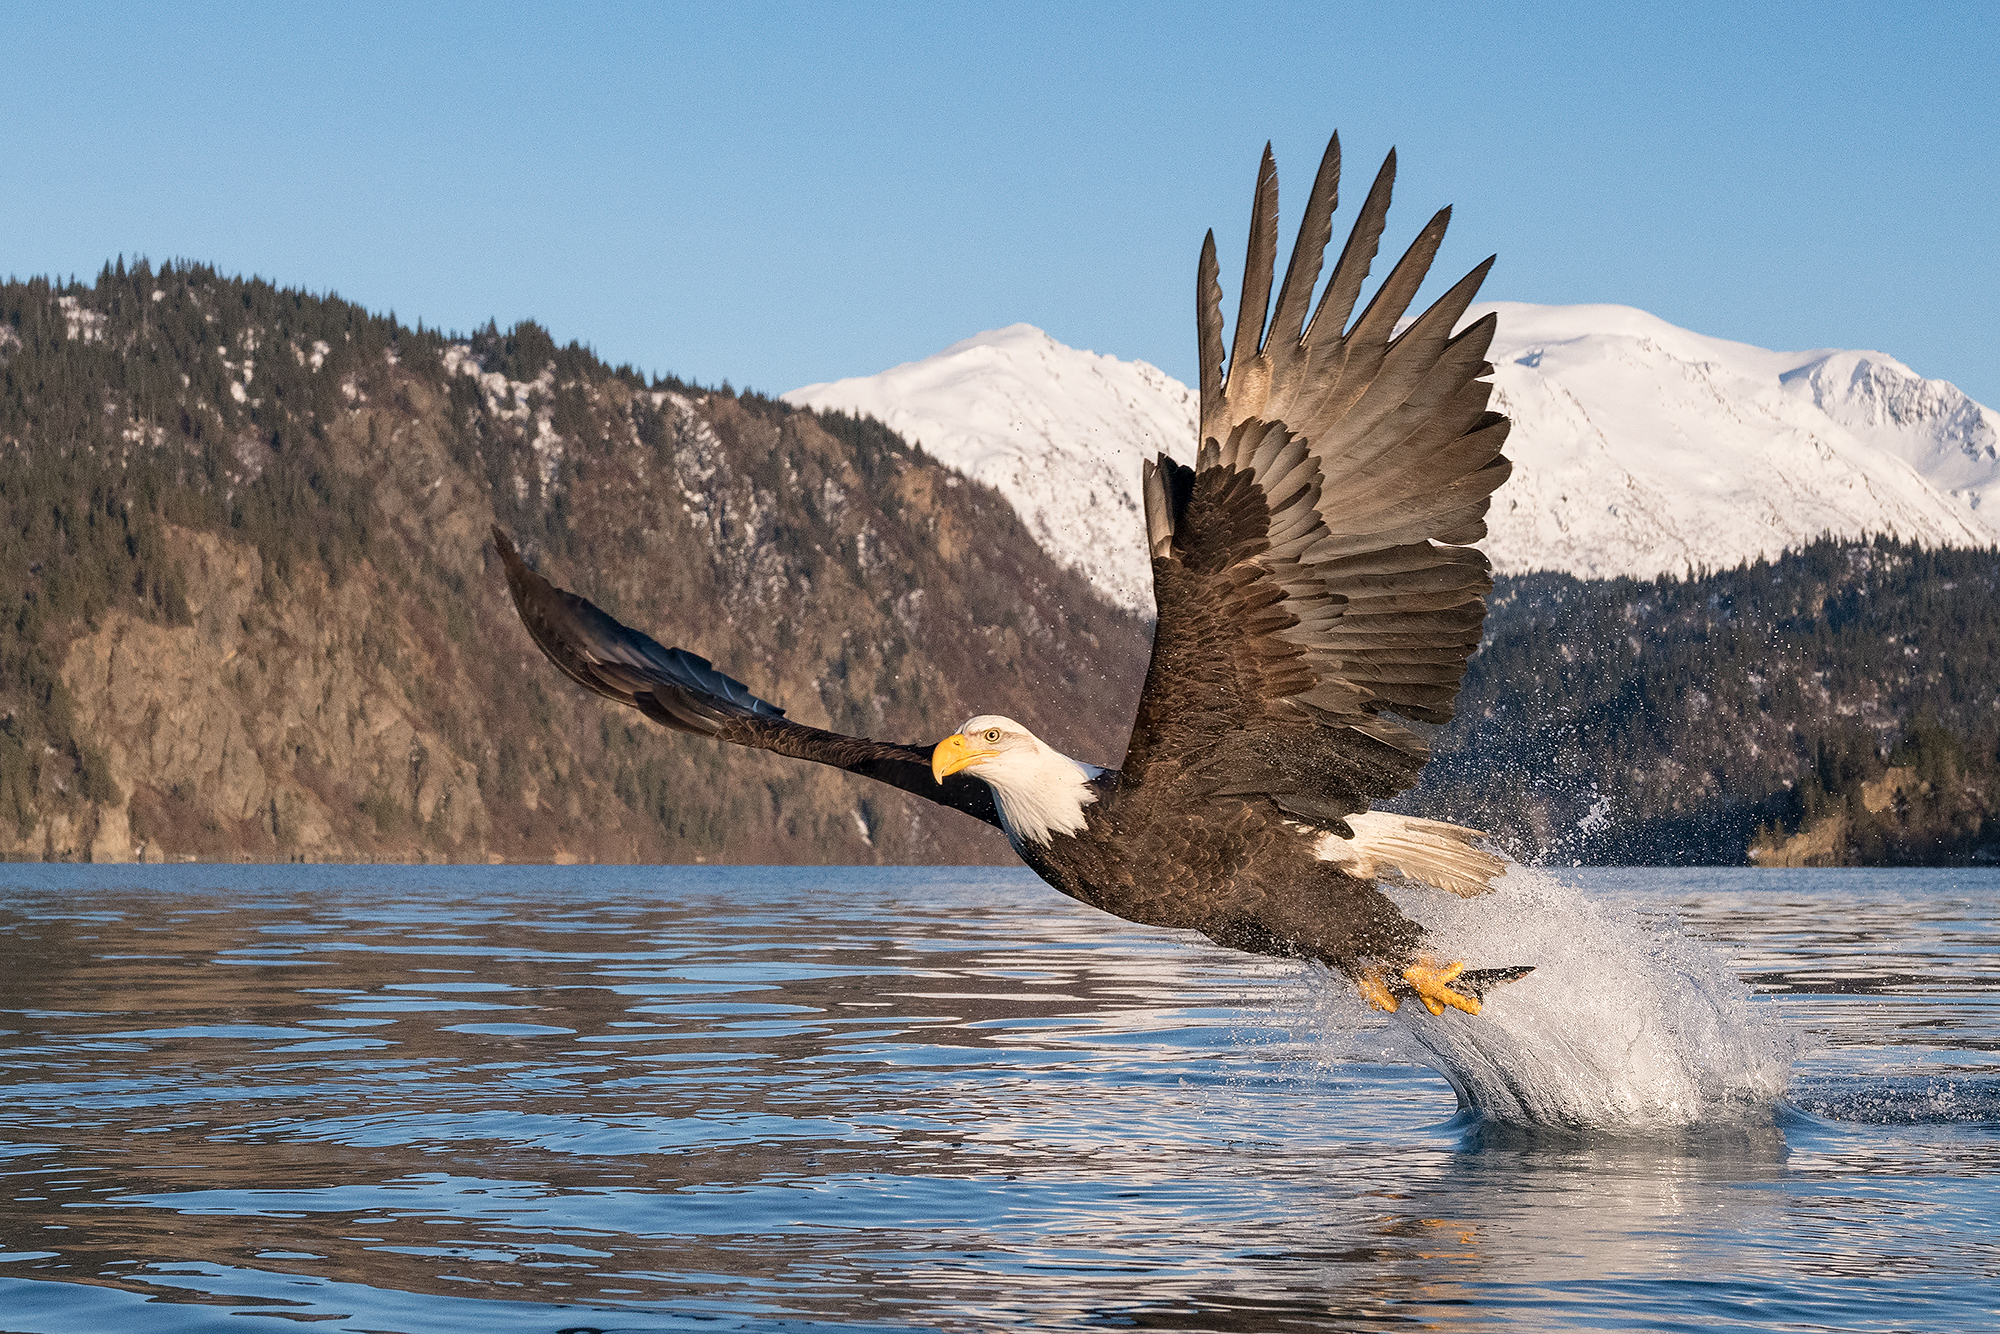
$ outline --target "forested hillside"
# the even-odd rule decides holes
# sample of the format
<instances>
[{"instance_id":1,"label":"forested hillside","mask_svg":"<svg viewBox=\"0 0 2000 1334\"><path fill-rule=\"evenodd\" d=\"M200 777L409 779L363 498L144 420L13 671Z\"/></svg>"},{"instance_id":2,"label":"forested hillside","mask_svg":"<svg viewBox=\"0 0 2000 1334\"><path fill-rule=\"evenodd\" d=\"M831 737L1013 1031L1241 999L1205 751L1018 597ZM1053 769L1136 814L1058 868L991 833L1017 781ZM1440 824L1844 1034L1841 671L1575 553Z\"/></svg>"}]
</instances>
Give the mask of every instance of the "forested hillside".
<instances>
[{"instance_id":1,"label":"forested hillside","mask_svg":"<svg viewBox=\"0 0 2000 1334\"><path fill-rule=\"evenodd\" d=\"M844 775L674 735L578 691L540 659L515 620L485 531L497 519L547 571L622 617L702 653L808 722L904 740L934 737L977 708L1007 710L1090 758L1116 763L1148 642L1143 622L1109 607L1042 553L998 496L951 473L875 424L617 370L527 324L455 344L336 299L220 276L203 266L119 264L89 285L15 281L0 287L0 855L25 858L983 860L1011 856L999 836L967 819Z\"/></svg>"},{"instance_id":2,"label":"forested hillside","mask_svg":"<svg viewBox=\"0 0 2000 1334\"><path fill-rule=\"evenodd\" d=\"M1489 599L1488 640L1471 662L1455 722L1434 735L1434 758L1423 785L1402 803L1496 832L1517 855L1563 863L1729 863L1743 860L1754 842L1764 863L1928 863L2000 860L2000 551L1923 549L1881 538L1863 543L1820 542L1778 560L1680 579L1586 581L1552 573L1502 578Z\"/></svg>"}]
</instances>

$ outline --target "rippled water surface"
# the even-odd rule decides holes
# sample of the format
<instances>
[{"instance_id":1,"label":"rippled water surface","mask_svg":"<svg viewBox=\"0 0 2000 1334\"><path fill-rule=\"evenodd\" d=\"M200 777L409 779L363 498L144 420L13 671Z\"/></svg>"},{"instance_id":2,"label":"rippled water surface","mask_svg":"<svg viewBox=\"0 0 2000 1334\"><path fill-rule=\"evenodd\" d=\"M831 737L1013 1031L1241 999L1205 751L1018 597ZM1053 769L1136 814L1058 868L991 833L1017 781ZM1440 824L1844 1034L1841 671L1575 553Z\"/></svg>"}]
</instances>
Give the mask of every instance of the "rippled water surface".
<instances>
[{"instance_id":1,"label":"rippled water surface","mask_svg":"<svg viewBox=\"0 0 2000 1334\"><path fill-rule=\"evenodd\" d=\"M905 869L9 867L0 875L0 1329L28 1334L271 1329L274 1317L333 1331L1134 1328L1171 1330L1992 1329L2000 1319L2000 872L1572 872L1580 905L1687 936L1755 992L1742 1011L1797 1049L1762 1105L1674 1127L1522 1128L1463 1111L1447 1078L1414 1062L1463 1034L1363 1012L1320 972L1224 953L1188 935L1134 928L1062 899L1022 872ZM1570 1051L1598 1067L1677 1001L1671 981L1620 992L1627 957L1583 943L1545 896L1536 929L1570 941L1533 976L1491 999L1520 1056ZM1736 1059L1703 1023L1673 1029L1715 1068Z\"/></svg>"}]
</instances>

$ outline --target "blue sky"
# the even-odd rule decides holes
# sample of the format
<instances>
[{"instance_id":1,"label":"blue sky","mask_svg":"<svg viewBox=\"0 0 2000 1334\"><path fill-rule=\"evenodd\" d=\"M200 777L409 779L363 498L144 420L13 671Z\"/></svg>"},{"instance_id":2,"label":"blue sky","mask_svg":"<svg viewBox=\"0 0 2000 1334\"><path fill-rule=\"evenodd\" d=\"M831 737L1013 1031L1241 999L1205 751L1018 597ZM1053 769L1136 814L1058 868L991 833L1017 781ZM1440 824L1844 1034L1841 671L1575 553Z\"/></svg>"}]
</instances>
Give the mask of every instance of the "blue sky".
<instances>
[{"instance_id":1,"label":"blue sky","mask_svg":"<svg viewBox=\"0 0 2000 1334\"><path fill-rule=\"evenodd\" d=\"M1399 249L1437 206L1457 206L1439 277L1500 253L1484 294L1501 300L1631 303L1703 333L1779 348L1876 347L2000 407L2000 98L2000 25L1989 6L1352 4L566 6L0 6L6 96L0 273L92 275L113 254L195 258L455 329L531 317L619 363L773 391L913 360L982 329L1028 320L1069 344L1151 362L1191 381L1193 264L1204 228L1215 226L1233 285L1259 150L1275 141L1290 232L1327 134L1342 132L1348 212L1392 143L1403 163L1389 243Z\"/></svg>"}]
</instances>

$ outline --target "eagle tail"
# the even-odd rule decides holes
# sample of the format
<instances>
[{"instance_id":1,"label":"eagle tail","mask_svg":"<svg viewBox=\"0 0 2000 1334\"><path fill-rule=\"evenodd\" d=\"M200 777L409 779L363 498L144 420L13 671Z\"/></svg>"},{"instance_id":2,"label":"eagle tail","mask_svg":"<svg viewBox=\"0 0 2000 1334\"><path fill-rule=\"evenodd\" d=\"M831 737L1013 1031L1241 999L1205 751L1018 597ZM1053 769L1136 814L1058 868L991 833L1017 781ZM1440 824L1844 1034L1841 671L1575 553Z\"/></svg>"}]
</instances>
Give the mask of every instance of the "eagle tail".
<instances>
[{"instance_id":1,"label":"eagle tail","mask_svg":"<svg viewBox=\"0 0 2000 1334\"><path fill-rule=\"evenodd\" d=\"M1371 810L1346 816L1353 838L1327 833L1316 846L1317 855L1358 879L1373 880L1390 871L1463 898L1486 894L1507 868L1505 859L1474 844L1487 836L1483 832L1443 822Z\"/></svg>"}]
</instances>

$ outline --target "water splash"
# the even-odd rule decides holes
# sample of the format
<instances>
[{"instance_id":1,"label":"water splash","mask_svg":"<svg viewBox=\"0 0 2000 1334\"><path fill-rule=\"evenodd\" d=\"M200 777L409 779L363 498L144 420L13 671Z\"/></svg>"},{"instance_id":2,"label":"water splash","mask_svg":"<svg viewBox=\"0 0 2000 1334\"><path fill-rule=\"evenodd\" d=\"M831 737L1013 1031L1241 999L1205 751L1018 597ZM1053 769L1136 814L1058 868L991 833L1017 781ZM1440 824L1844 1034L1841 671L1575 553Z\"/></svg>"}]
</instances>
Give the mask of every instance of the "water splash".
<instances>
[{"instance_id":1,"label":"water splash","mask_svg":"<svg viewBox=\"0 0 2000 1334\"><path fill-rule=\"evenodd\" d=\"M1799 1043L1732 973L1725 959L1707 944L1665 925L1645 923L1631 907L1592 900L1545 870L1515 866L1491 895L1463 901L1416 888L1394 891L1408 914L1425 923L1436 952L1481 967L1533 964L1534 974L1491 993L1477 1019L1451 1011L1434 1018L1413 1002L1386 1020L1391 1051L1443 1073L1459 1095L1461 1112L1503 1125L1624 1132L1768 1121L1785 1092Z\"/></svg>"}]
</instances>

